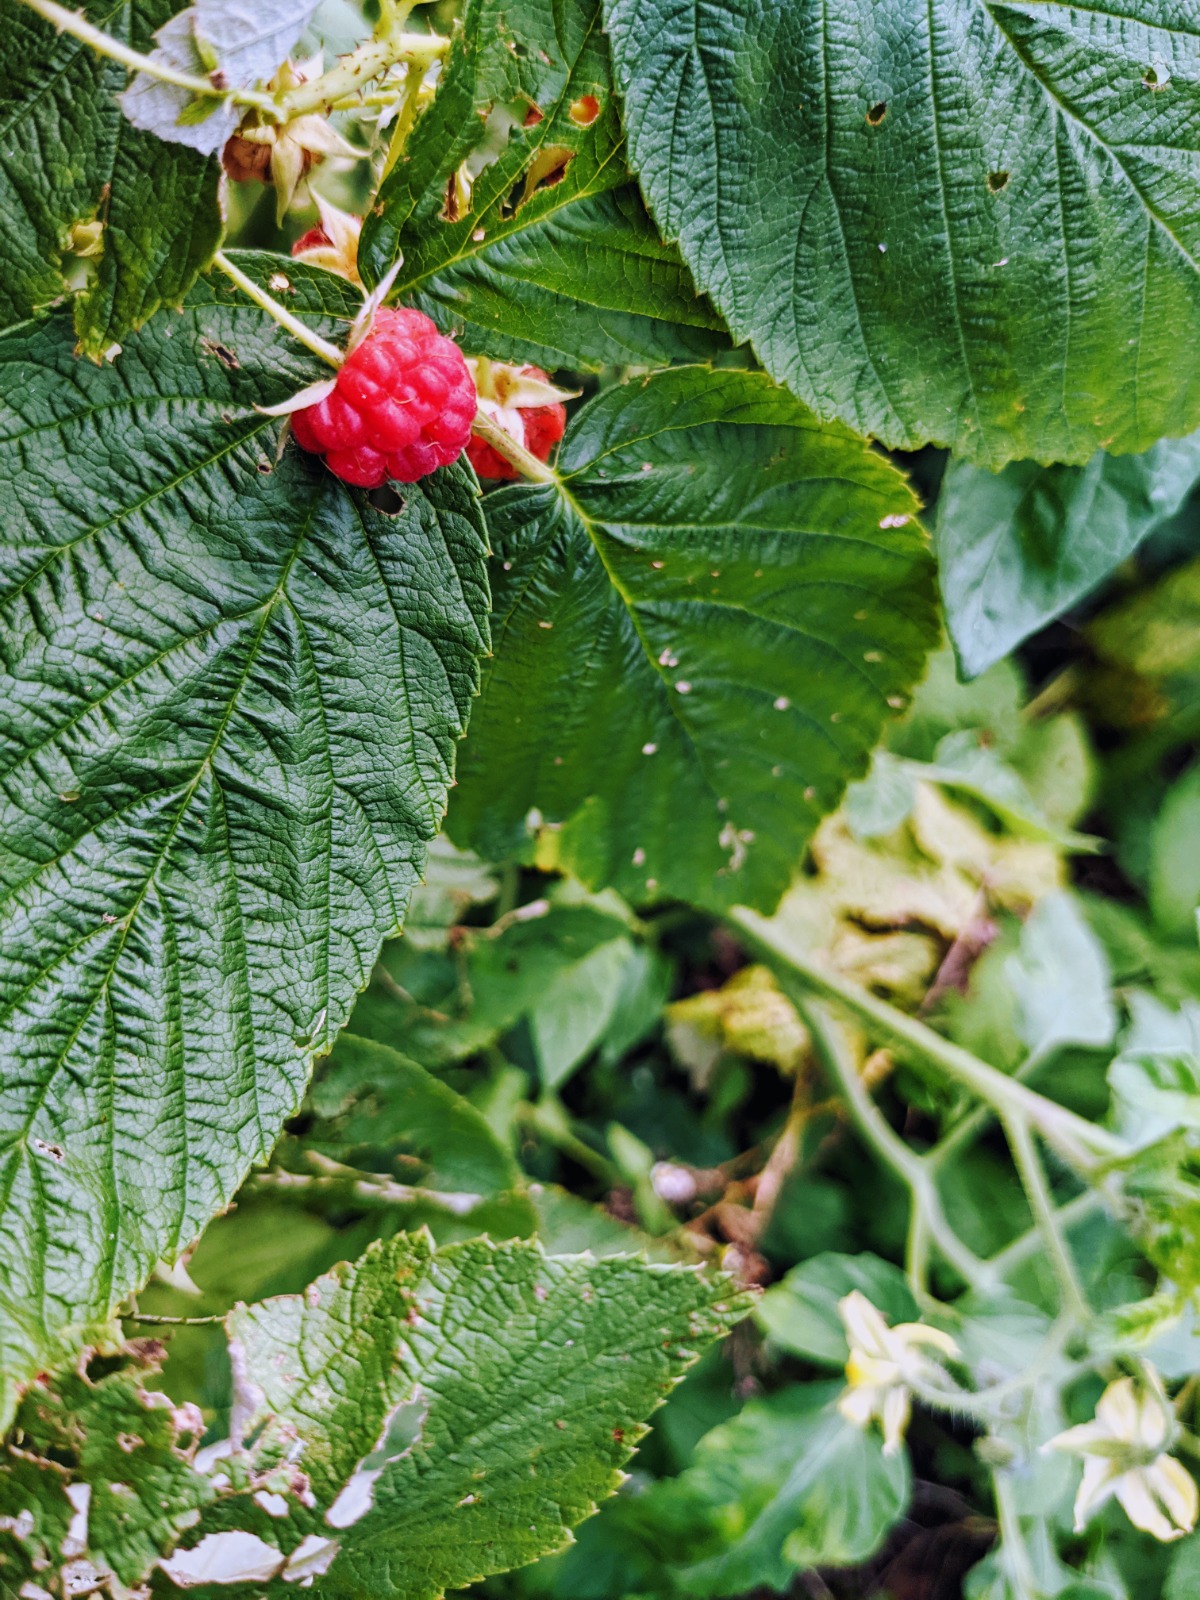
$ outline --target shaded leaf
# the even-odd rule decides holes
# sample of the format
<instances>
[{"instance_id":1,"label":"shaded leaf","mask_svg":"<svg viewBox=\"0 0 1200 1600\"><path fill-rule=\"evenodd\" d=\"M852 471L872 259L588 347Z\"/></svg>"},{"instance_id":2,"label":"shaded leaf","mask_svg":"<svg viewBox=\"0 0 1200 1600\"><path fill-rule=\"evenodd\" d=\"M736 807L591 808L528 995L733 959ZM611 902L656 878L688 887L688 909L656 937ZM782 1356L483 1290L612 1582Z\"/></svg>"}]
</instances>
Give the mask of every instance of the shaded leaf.
<instances>
[{"instance_id":1,"label":"shaded leaf","mask_svg":"<svg viewBox=\"0 0 1200 1600\"><path fill-rule=\"evenodd\" d=\"M366 1146L386 1151L408 1186L445 1195L455 1211L467 1212L484 1199L521 1186L521 1174L516 1162L472 1104L416 1063L376 1041L343 1032L311 1092L310 1103L321 1124L305 1133L304 1146L330 1152L350 1161Z\"/></svg>"},{"instance_id":2,"label":"shaded leaf","mask_svg":"<svg viewBox=\"0 0 1200 1600\"><path fill-rule=\"evenodd\" d=\"M1141 456L1114 457L1100 451L1084 467L1042 466L1030 461L1013 462L998 475L964 461L951 461L939 493L936 543L947 622L964 674L973 677L1003 658L1031 634L1082 599L1127 558L1155 527L1178 512L1200 474L1200 433L1181 440L1163 440Z\"/></svg>"},{"instance_id":3,"label":"shaded leaf","mask_svg":"<svg viewBox=\"0 0 1200 1600\"><path fill-rule=\"evenodd\" d=\"M1147 449L1163 432L1186 433L1200 423L1200 375L1191 354L1200 330L1200 38L1175 0L1138 0L1084 7L1033 0L846 0L834 8L811 0L781 6L746 0L698 8L691 0L607 0L606 12L632 155L652 212L740 339L750 339L766 368L815 408L891 445L913 448L933 439L994 467L1016 457L1084 462L1101 446L1120 453Z\"/></svg>"},{"instance_id":4,"label":"shaded leaf","mask_svg":"<svg viewBox=\"0 0 1200 1600\"><path fill-rule=\"evenodd\" d=\"M531 807L545 820L540 863L564 866L592 885L609 883L634 900L673 895L711 904L771 904L782 891L814 826L863 767L888 718L903 703L935 638L928 556L909 489L891 467L839 428L826 428L762 374L681 368L607 391L582 410L569 428L560 457L561 484L513 486L488 497L488 519L496 554L497 656L488 669L450 820L450 832L495 859L523 850Z\"/></svg>"},{"instance_id":5,"label":"shaded leaf","mask_svg":"<svg viewBox=\"0 0 1200 1600\"><path fill-rule=\"evenodd\" d=\"M879 1438L846 1421L834 1407L838 1384L793 1385L769 1397L750 1401L738 1416L711 1431L697 1447L693 1465L653 1490L659 1516L675 1534L678 1551L672 1563L677 1587L691 1596L708 1597L739 1595L760 1586L782 1591L805 1568L851 1566L871 1556L905 1508L911 1488L907 1452L886 1459Z\"/></svg>"},{"instance_id":6,"label":"shaded leaf","mask_svg":"<svg viewBox=\"0 0 1200 1600\"><path fill-rule=\"evenodd\" d=\"M1150 857L1150 902L1155 923L1168 936L1193 940L1197 929L1197 910L1200 905L1200 800L1200 765L1192 768L1171 786L1152 825Z\"/></svg>"},{"instance_id":7,"label":"shaded leaf","mask_svg":"<svg viewBox=\"0 0 1200 1600\"><path fill-rule=\"evenodd\" d=\"M556 994L572 985L576 970L598 952L616 943L628 953L629 924L622 918L592 906L552 905L544 900L522 908L515 920L489 929L462 930L453 952L444 956L411 953L406 941L387 947L368 991L359 1004L354 1019L355 1030L398 1047L426 1066L437 1068L462 1059L488 1046L526 1016L554 1006Z\"/></svg>"},{"instance_id":8,"label":"shaded leaf","mask_svg":"<svg viewBox=\"0 0 1200 1600\"><path fill-rule=\"evenodd\" d=\"M1021 1039L1032 1056L1043 1058L1065 1044L1079 1044L1100 1048L1111 1043L1118 1023L1112 993L1112 975L1104 949L1068 893L1053 893L1041 898L1021 930L1017 951L1005 962L1005 974L1017 1000Z\"/></svg>"}]
</instances>

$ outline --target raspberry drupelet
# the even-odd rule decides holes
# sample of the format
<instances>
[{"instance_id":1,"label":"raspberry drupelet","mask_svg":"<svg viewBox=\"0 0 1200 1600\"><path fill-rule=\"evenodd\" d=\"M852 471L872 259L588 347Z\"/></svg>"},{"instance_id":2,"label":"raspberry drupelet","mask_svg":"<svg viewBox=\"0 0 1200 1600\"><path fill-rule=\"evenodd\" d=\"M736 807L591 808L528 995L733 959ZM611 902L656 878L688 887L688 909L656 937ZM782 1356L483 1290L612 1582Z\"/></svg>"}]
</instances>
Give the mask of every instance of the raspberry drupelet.
<instances>
[{"instance_id":1,"label":"raspberry drupelet","mask_svg":"<svg viewBox=\"0 0 1200 1600\"><path fill-rule=\"evenodd\" d=\"M392 480L410 484L458 458L468 441L476 408L476 390L464 357L451 339L441 334L430 318L412 308L381 308L370 331L339 368L334 391L314 405L293 413L291 423L295 439L303 449L322 456L329 470L347 483L372 489Z\"/></svg>"}]
</instances>

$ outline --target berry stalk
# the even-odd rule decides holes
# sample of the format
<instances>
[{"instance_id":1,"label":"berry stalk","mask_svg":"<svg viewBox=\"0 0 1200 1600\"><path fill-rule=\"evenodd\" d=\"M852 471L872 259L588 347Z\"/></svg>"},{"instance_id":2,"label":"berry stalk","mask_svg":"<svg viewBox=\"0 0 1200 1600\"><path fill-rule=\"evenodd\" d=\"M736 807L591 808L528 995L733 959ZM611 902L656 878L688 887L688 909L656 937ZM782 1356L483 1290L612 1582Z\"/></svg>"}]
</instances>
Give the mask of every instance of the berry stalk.
<instances>
[{"instance_id":1,"label":"berry stalk","mask_svg":"<svg viewBox=\"0 0 1200 1600\"><path fill-rule=\"evenodd\" d=\"M512 464L522 476L534 482L553 483L558 481L556 472L519 443L479 407L472 425L472 433L484 440L500 455Z\"/></svg>"},{"instance_id":2,"label":"berry stalk","mask_svg":"<svg viewBox=\"0 0 1200 1600\"><path fill-rule=\"evenodd\" d=\"M342 366L344 358L343 353L316 333L246 275L221 251L217 251L212 262L240 289L275 321L313 353L336 369Z\"/></svg>"}]
</instances>

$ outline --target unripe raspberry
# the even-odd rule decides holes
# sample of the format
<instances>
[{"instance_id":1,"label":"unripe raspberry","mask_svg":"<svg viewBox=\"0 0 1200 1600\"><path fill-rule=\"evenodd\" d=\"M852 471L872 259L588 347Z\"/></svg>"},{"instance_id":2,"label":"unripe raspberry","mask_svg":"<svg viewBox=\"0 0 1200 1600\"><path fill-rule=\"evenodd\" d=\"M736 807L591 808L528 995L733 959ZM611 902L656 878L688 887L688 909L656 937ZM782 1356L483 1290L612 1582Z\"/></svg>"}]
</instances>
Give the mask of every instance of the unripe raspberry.
<instances>
[{"instance_id":1,"label":"unripe raspberry","mask_svg":"<svg viewBox=\"0 0 1200 1600\"><path fill-rule=\"evenodd\" d=\"M410 307L378 310L371 330L340 367L334 390L317 404L292 413L292 431L299 446L323 457L329 469L346 482L370 489L388 481L413 482L458 458L468 440L476 406L475 387L465 360L454 341L439 333L431 319Z\"/></svg>"},{"instance_id":2,"label":"unripe raspberry","mask_svg":"<svg viewBox=\"0 0 1200 1600\"><path fill-rule=\"evenodd\" d=\"M519 404L520 378L527 378L548 385L548 375L533 364L517 368L492 369L492 386L496 388L495 419L539 460L546 462L555 444L563 437L567 418L565 406L560 402L532 406ZM473 433L467 446L467 455L478 476L496 479L515 479L520 475L517 468L480 437ZM496 373L512 375L497 381Z\"/></svg>"}]
</instances>

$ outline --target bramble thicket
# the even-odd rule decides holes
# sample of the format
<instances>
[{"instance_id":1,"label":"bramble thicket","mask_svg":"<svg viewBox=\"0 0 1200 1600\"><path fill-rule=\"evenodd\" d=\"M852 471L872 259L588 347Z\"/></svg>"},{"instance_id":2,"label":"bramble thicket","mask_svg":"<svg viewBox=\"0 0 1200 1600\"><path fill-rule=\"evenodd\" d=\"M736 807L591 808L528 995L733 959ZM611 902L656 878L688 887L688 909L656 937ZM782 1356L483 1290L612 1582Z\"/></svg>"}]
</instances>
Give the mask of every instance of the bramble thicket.
<instances>
[{"instance_id":1,"label":"bramble thicket","mask_svg":"<svg viewBox=\"0 0 1200 1600\"><path fill-rule=\"evenodd\" d=\"M462 1588L493 1600L1196 1600L1200 1589L1200 22L1185 0L196 0L0 1L0 1597L433 1599Z\"/></svg>"}]
</instances>

